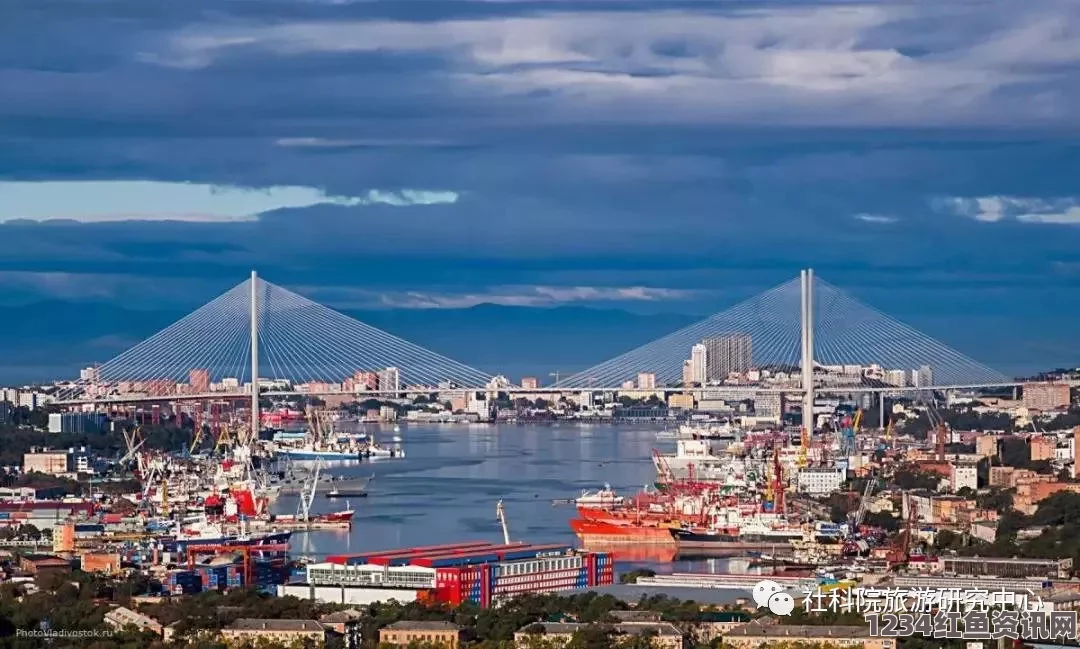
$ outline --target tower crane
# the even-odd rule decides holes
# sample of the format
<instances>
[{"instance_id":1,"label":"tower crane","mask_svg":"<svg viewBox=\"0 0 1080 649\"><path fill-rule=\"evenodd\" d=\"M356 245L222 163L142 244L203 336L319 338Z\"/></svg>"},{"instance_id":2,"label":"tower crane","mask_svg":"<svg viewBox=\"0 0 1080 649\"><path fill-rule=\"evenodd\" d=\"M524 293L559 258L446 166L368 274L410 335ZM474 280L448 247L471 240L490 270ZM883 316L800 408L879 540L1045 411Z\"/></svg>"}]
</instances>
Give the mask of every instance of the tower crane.
<instances>
[{"instance_id":1,"label":"tower crane","mask_svg":"<svg viewBox=\"0 0 1080 649\"><path fill-rule=\"evenodd\" d=\"M802 468L806 467L808 463L807 456L811 441L811 435L809 427L804 426L801 431L800 448L798 458L798 467Z\"/></svg>"}]
</instances>

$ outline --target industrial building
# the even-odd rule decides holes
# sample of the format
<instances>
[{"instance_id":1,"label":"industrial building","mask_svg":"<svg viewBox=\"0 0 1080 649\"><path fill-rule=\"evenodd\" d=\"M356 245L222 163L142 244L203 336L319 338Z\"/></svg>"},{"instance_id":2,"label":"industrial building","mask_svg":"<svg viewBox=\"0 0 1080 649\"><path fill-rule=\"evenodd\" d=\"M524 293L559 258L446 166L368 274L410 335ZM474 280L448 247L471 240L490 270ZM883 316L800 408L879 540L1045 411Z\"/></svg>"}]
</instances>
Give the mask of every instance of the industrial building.
<instances>
[{"instance_id":1,"label":"industrial building","mask_svg":"<svg viewBox=\"0 0 1080 649\"><path fill-rule=\"evenodd\" d=\"M604 553L578 552L566 545L494 544L483 542L466 543L393 550L354 555L329 556L327 562L308 565L306 582L278 587L279 594L321 601L360 605L391 599L399 601L437 601L456 605L468 600L486 607L497 601L522 594L579 590L612 583L614 575L611 557Z\"/></svg>"},{"instance_id":2,"label":"industrial building","mask_svg":"<svg viewBox=\"0 0 1080 649\"><path fill-rule=\"evenodd\" d=\"M1034 559L971 557L944 557L939 559L941 571L947 575L966 576L987 576L1017 578L1023 579L1028 578L1068 579L1072 568L1072 558L1056 559Z\"/></svg>"},{"instance_id":3,"label":"industrial building","mask_svg":"<svg viewBox=\"0 0 1080 649\"><path fill-rule=\"evenodd\" d=\"M50 433L59 434L93 434L105 432L108 425L108 417L105 413L89 412L66 412L62 413L50 413L48 420L48 429Z\"/></svg>"},{"instance_id":4,"label":"industrial building","mask_svg":"<svg viewBox=\"0 0 1080 649\"><path fill-rule=\"evenodd\" d=\"M839 491L846 480L846 472L843 468L829 467L807 467L799 469L797 476L797 492L815 495L824 495Z\"/></svg>"}]
</instances>

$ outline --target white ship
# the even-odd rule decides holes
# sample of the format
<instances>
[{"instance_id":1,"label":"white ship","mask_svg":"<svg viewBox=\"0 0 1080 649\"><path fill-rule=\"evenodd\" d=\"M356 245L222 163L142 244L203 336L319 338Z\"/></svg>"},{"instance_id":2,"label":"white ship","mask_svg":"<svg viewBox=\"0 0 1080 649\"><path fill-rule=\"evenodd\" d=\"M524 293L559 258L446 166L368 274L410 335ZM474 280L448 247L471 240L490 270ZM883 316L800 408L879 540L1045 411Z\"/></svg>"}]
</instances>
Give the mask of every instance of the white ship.
<instances>
[{"instance_id":1,"label":"white ship","mask_svg":"<svg viewBox=\"0 0 1080 649\"><path fill-rule=\"evenodd\" d=\"M577 505L609 507L623 504L624 498L616 494L609 484L605 484L602 490L595 491L583 490L581 496L573 501Z\"/></svg>"},{"instance_id":2,"label":"white ship","mask_svg":"<svg viewBox=\"0 0 1080 649\"><path fill-rule=\"evenodd\" d=\"M734 441L741 441L744 431L740 428L727 421L717 423L713 423L700 426L696 425L681 425L678 432L678 437L685 439L708 439Z\"/></svg>"},{"instance_id":3,"label":"white ship","mask_svg":"<svg viewBox=\"0 0 1080 649\"><path fill-rule=\"evenodd\" d=\"M654 454L654 464L661 481L680 480L691 479L704 482L716 482L733 487L746 487L755 484L764 473L760 462L738 457L726 452L727 445L707 439L679 439L676 443L676 452L672 454Z\"/></svg>"}]
</instances>

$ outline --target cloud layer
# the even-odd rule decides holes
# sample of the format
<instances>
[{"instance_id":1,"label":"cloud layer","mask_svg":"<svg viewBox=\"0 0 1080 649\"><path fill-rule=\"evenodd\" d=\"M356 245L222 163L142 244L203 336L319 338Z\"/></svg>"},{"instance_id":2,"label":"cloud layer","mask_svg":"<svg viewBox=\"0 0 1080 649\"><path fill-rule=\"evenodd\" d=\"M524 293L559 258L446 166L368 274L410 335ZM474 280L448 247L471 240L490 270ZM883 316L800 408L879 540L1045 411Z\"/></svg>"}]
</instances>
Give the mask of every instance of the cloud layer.
<instances>
[{"instance_id":1,"label":"cloud layer","mask_svg":"<svg viewBox=\"0 0 1080 649\"><path fill-rule=\"evenodd\" d=\"M958 215L968 217L980 222L997 222L1005 220L1013 220L1024 223L1068 225L1080 225L1080 200L1073 198L1045 199L1026 197L1004 196L982 196L984 197L965 198L951 197L934 201L939 207Z\"/></svg>"},{"instance_id":2,"label":"cloud layer","mask_svg":"<svg viewBox=\"0 0 1080 649\"><path fill-rule=\"evenodd\" d=\"M147 181L106 181L84 181L0 182L0 223L16 220L44 221L49 220L69 220L86 222L141 221L172 221L217 222L255 220L259 214L273 210L328 205L346 206L377 205L407 206L453 203L459 198L455 192L416 190L393 192L371 190L362 196L330 196L321 190L308 187L275 186L259 188Z\"/></svg>"},{"instance_id":3,"label":"cloud layer","mask_svg":"<svg viewBox=\"0 0 1080 649\"><path fill-rule=\"evenodd\" d=\"M0 30L0 241L0 302L23 304L44 299L122 304L132 308L191 308L244 279L253 267L273 281L334 305L443 308L484 303L535 306L566 304L697 314L716 311L813 266L821 277L934 334L961 336L975 348L1020 357L1080 349L1075 333L1035 330L1031 322L1058 322L1080 288L1075 168L1080 168L1076 124L1080 124L1080 5L1070 0L1025 2L783 2L762 4L569 0L358 2L192 0L166 6L121 0L109 3L12 3L3 24L35 28Z\"/></svg>"}]
</instances>

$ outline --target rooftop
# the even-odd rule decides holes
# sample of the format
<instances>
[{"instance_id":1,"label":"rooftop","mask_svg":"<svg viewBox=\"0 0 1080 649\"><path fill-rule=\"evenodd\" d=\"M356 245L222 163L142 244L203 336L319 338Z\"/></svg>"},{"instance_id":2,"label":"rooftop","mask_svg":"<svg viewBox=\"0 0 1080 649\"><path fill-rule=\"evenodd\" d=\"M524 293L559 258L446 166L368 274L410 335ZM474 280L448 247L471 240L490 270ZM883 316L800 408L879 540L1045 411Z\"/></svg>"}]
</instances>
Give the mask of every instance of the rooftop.
<instances>
[{"instance_id":1,"label":"rooftop","mask_svg":"<svg viewBox=\"0 0 1080 649\"><path fill-rule=\"evenodd\" d=\"M590 588L587 592L591 592L601 595L608 594L630 605L635 605L644 597L664 596L684 601L693 601L703 605L715 604L713 605L733 604L740 600L752 601L751 586L744 590L687 587L679 586L642 586L631 584L615 584Z\"/></svg>"},{"instance_id":2,"label":"rooftop","mask_svg":"<svg viewBox=\"0 0 1080 649\"><path fill-rule=\"evenodd\" d=\"M319 621L327 624L340 623L348 623L359 619L363 617L363 613L354 609L349 609L347 610L334 612L322 616Z\"/></svg>"},{"instance_id":3,"label":"rooftop","mask_svg":"<svg viewBox=\"0 0 1080 649\"><path fill-rule=\"evenodd\" d=\"M798 625L770 625L748 624L730 630L726 635L739 636L812 638L857 638L869 636L869 628L860 626L820 626Z\"/></svg>"},{"instance_id":4,"label":"rooftop","mask_svg":"<svg viewBox=\"0 0 1080 649\"><path fill-rule=\"evenodd\" d=\"M394 623L385 628L396 630L412 630L435 631L460 631L461 628L453 623L441 621L419 621L403 620Z\"/></svg>"},{"instance_id":5,"label":"rooftop","mask_svg":"<svg viewBox=\"0 0 1080 649\"><path fill-rule=\"evenodd\" d=\"M38 566L71 566L71 561L54 555L42 554L29 554L24 556L24 559Z\"/></svg>"},{"instance_id":6,"label":"rooftop","mask_svg":"<svg viewBox=\"0 0 1080 649\"><path fill-rule=\"evenodd\" d=\"M261 630L284 631L325 631L325 626L321 623L314 620L288 619L262 619L240 618L227 628L231 630Z\"/></svg>"},{"instance_id":7,"label":"rooftop","mask_svg":"<svg viewBox=\"0 0 1080 649\"><path fill-rule=\"evenodd\" d=\"M681 636L682 632L672 624L664 622L636 622L632 623L622 623L610 625L618 634L637 635L650 631L654 631L661 636ZM528 625L517 632L521 633L566 634L571 634L588 625L583 623L537 623Z\"/></svg>"},{"instance_id":8,"label":"rooftop","mask_svg":"<svg viewBox=\"0 0 1080 649\"><path fill-rule=\"evenodd\" d=\"M994 557L964 556L948 556L942 558L943 560L960 562L979 563L987 562L992 563L1025 564L1030 565L1036 565L1059 564L1067 561L1071 562L1071 558L1057 559L1043 559Z\"/></svg>"}]
</instances>

